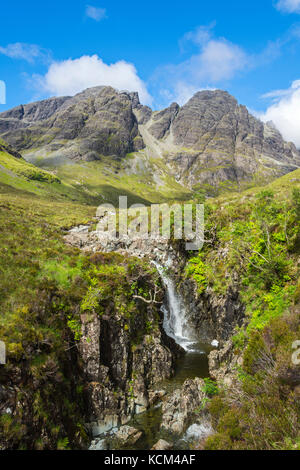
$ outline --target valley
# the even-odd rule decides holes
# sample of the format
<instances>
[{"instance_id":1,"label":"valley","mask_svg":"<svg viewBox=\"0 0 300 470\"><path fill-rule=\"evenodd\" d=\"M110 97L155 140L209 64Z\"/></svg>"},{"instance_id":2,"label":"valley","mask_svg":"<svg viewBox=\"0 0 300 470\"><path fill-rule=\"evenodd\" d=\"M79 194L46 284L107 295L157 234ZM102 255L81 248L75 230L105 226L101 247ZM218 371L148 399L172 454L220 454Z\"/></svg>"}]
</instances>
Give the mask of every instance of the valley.
<instances>
[{"instance_id":1,"label":"valley","mask_svg":"<svg viewBox=\"0 0 300 470\"><path fill-rule=\"evenodd\" d=\"M264 124L254 117L229 94L220 90L198 92L183 107L175 104L159 112L140 104L137 93L119 92L110 87L95 87L72 97L54 98L18 107L0 114L0 306L0 338L7 346L7 363L0 366L0 449L56 450L75 449L142 449L161 448L207 450L299 450L299 368L291 360L293 343L300 335L299 253L300 247L300 154L294 144L285 142L272 123ZM159 239L143 241L103 240L96 231L98 206L103 203L117 204L120 195L128 197L128 203L205 203L205 243L201 251L186 252L184 241L172 237L163 244Z\"/></svg>"}]
</instances>

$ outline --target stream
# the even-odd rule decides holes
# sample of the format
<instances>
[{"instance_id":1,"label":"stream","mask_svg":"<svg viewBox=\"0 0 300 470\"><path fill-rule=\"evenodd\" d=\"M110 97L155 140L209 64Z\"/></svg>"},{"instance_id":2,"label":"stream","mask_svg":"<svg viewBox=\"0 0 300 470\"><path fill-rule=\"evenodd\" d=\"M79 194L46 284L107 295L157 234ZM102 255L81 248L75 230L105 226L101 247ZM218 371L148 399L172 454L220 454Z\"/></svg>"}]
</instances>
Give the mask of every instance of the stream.
<instances>
[{"instance_id":1,"label":"stream","mask_svg":"<svg viewBox=\"0 0 300 470\"><path fill-rule=\"evenodd\" d=\"M213 349L211 345L204 344L197 341L187 323L185 308L182 299L177 293L175 283L172 278L168 275L166 269L156 262L153 262L159 273L166 290L166 301L162 308L164 316L163 326L166 334L174 339L186 352L176 363L175 375L170 379L161 383L158 388L165 390L168 394L182 385L186 379L202 378L209 377L208 362L208 354ZM131 450L149 450L158 440L163 438L172 443L175 449L188 449L190 441L198 438L203 430L198 426L191 426L184 435L175 441L171 438L160 431L160 427L162 415L161 408L161 404L151 408L145 412L135 416L129 424L136 428L143 431L143 436L135 445Z\"/></svg>"},{"instance_id":2,"label":"stream","mask_svg":"<svg viewBox=\"0 0 300 470\"><path fill-rule=\"evenodd\" d=\"M175 366L175 373L173 377L158 384L156 389L165 391L167 395L180 388L186 379L202 378L209 377L208 362L208 354L214 348L210 345L204 344L198 341L194 333L188 324L185 307L183 301L177 291L174 280L168 274L167 269L156 262L152 261L160 275L166 291L166 296L165 301L162 307L163 319L163 327L167 335L172 338L185 350L185 354L178 359ZM164 439L172 444L174 450L184 450L189 449L191 442L201 438L208 431L204 424L195 424L189 427L185 434L176 438L166 434L159 429L162 421L162 402L135 416L126 424L144 432L142 436L130 450L150 450L159 439ZM107 434L102 436L102 440L111 441L117 428ZM167 267L171 265L171 259L166 264Z\"/></svg>"}]
</instances>

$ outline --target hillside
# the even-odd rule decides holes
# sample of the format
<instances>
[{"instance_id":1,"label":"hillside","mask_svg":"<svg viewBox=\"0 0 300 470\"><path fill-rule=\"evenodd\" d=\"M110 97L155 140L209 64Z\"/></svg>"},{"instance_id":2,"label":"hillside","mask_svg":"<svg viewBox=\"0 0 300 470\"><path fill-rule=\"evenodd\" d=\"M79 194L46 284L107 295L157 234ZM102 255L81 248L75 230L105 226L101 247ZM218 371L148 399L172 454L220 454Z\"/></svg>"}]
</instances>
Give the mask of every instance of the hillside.
<instances>
[{"instance_id":1,"label":"hillside","mask_svg":"<svg viewBox=\"0 0 300 470\"><path fill-rule=\"evenodd\" d=\"M1 398L0 403L0 448L46 449L85 448L89 440L84 422L93 417L115 412L118 400L133 393L144 393L143 384L169 375L175 355L160 337L159 315L156 306L145 310L145 303L134 300L134 293L146 295L159 281L152 267L146 262L116 254L85 254L64 244L62 236L67 228L91 220L95 212L94 208L69 202L58 202L23 191L10 189L3 193L3 187L0 195L1 233L1 307L0 336L7 344L8 364L0 369ZM218 395L212 387L215 397L207 402L217 433L204 443L193 444L208 449L294 448L298 445L295 398L297 379L290 381L290 343L298 337L299 317L294 311L299 302L299 207L300 169L277 180L263 190L255 189L210 200L207 206L207 236L214 243L205 245L204 250L184 261L184 271L177 271L179 285L184 282L188 301L194 300L193 315L197 314L194 325L204 332L207 299L217 306L236 289L247 309L242 326L235 331L236 322L230 320L230 331L233 336L234 352L228 353L228 344L219 337L222 347L210 361L210 372L218 381ZM234 380L236 359L244 354L244 367L239 369L240 382L233 397L223 387L223 380ZM261 348L267 348L271 369L259 366ZM214 335L218 337L217 323L228 327L229 320L213 313L211 318L216 320ZM269 256L264 223L271 232ZM273 421L268 410L274 407L280 420ZM94 336L101 327L99 351ZM157 376L142 368L150 362L150 371L159 371ZM103 400L108 400L109 407L102 409ZM97 353L102 366L97 369ZM101 324L94 331L98 317ZM109 333L111 344L105 342ZM103 379L110 385L102 387ZM131 360L136 368L131 370Z\"/></svg>"},{"instance_id":2,"label":"hillside","mask_svg":"<svg viewBox=\"0 0 300 470\"><path fill-rule=\"evenodd\" d=\"M207 450L276 449L299 449L300 442L299 427L299 387L300 383L299 366L292 362L293 342L299 338L300 328L300 274L299 267L300 245L300 169L279 179L262 189L247 190L239 197L234 195L213 200L207 206L207 239L211 240L198 255L190 258L185 268L184 279L191 280L194 285L193 296L190 290L186 301L192 305L190 311L200 335L213 330L214 335L218 334L223 346L219 351L212 352L209 357L210 374L218 382L219 390L209 404L215 432L202 446Z\"/></svg>"},{"instance_id":3,"label":"hillside","mask_svg":"<svg viewBox=\"0 0 300 470\"><path fill-rule=\"evenodd\" d=\"M169 439L173 448L214 449L299 449L299 368L291 362L293 342L299 339L300 173L299 153L293 145L284 142L276 130L258 121L225 92L200 92L181 108L175 104L159 113L140 105L136 94L118 93L110 88L96 88L70 98L53 99L16 108L0 115L0 128L7 141L0 139L0 339L6 343L7 363L0 366L0 449L87 449L96 435L110 448L150 449L159 438ZM129 202L191 201L205 203L205 245L199 252L187 252L181 240L170 239L170 245L146 239L147 252L139 242L110 244L105 251L95 234L96 208L101 201L116 202L119 194L129 195ZM175 321L172 300L177 306L177 315L182 314L198 350L189 355L166 327L166 321ZM138 444L121 444L102 432L123 426L132 420L144 436ZM208 421L209 433L181 444L190 426L202 426ZM172 426L181 433L171 433Z\"/></svg>"}]
</instances>

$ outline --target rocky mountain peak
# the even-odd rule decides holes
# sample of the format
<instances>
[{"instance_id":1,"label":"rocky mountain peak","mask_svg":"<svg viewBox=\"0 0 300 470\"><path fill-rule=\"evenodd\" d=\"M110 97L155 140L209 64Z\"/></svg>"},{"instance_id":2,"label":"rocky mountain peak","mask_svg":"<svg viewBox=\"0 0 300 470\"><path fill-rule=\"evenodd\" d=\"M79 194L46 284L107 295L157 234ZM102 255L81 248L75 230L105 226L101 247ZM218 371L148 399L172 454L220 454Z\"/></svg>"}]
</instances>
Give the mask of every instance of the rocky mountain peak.
<instances>
[{"instance_id":1,"label":"rocky mountain peak","mask_svg":"<svg viewBox=\"0 0 300 470\"><path fill-rule=\"evenodd\" d=\"M263 123L250 114L245 106L240 105L235 98L225 91L219 90L207 90L199 91L183 106L173 103L165 109L153 112L151 108L142 105L136 92L118 91L108 86L100 86L85 90L72 97L53 98L30 104L20 106L0 114L0 135L19 152L24 152L32 158L47 156L55 161L88 161L101 160L103 156L108 156L115 160L125 160L127 154L135 153L135 164L131 169L129 163L125 165L127 174L139 172L142 182L146 171L155 186L170 176L178 184L190 189L203 185L215 188L221 184L231 186L258 178L264 180L275 177L300 167L300 154L292 143L286 143L273 125Z\"/></svg>"},{"instance_id":2,"label":"rocky mountain peak","mask_svg":"<svg viewBox=\"0 0 300 470\"><path fill-rule=\"evenodd\" d=\"M190 106L191 104L204 101L205 102L212 102L216 103L225 102L232 105L233 107L238 106L238 103L236 99L230 94L226 91L216 89L218 90L203 90L195 93L192 97L186 104L185 106Z\"/></svg>"},{"instance_id":3,"label":"rocky mountain peak","mask_svg":"<svg viewBox=\"0 0 300 470\"><path fill-rule=\"evenodd\" d=\"M139 134L137 121L133 111L133 106L137 105L138 95L132 96L127 93L121 93L110 87L94 87L77 94L73 97L53 98L19 108L0 114L0 134L18 150L29 149L33 147L44 148L45 152L58 152L69 159L82 160L95 160L100 159L102 155L108 155L119 158L124 156L128 153L143 148L143 141Z\"/></svg>"}]
</instances>

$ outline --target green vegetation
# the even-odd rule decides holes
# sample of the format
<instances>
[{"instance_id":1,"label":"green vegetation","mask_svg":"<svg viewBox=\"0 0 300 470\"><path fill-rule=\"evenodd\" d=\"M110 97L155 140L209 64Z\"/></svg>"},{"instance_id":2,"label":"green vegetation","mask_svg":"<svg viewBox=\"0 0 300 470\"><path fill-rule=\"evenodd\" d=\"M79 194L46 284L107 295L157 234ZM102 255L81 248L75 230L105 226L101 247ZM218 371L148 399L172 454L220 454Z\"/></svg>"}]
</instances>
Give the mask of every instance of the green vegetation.
<instances>
[{"instance_id":1,"label":"green vegetation","mask_svg":"<svg viewBox=\"0 0 300 470\"><path fill-rule=\"evenodd\" d=\"M16 407L14 414L1 414L0 427L0 448L52 449L79 448L84 447L87 437L84 430L85 406L82 391L84 383L76 354L76 344L81 338L81 314L109 314L117 317L137 344L149 330L145 311L133 299L133 294L138 293L146 297L155 278L153 268L140 261L115 254L102 254L86 255L64 243L63 236L66 229L92 219L96 208L68 202L53 201L5 186L0 186L0 303L1 307L0 328L0 337L7 345L7 364L0 367L0 384L7 395L6 400ZM145 331L132 327L138 314L142 321L139 325L145 325ZM14 388L8 388L8 383L12 383Z\"/></svg>"},{"instance_id":2,"label":"green vegetation","mask_svg":"<svg viewBox=\"0 0 300 470\"><path fill-rule=\"evenodd\" d=\"M1 151L0 154L0 164L7 170L17 175L20 175L30 180L43 181L49 183L60 183L60 180L55 176L50 173L38 168L31 164L26 162L25 160L16 158L9 154Z\"/></svg>"},{"instance_id":3,"label":"green vegetation","mask_svg":"<svg viewBox=\"0 0 300 470\"><path fill-rule=\"evenodd\" d=\"M296 179L300 173L298 169L294 174L283 177L261 190L249 190L241 195L227 195L211 201L206 206L206 243L200 255L189 258L185 274L197 283L200 296L209 285L217 295L223 296L233 284L238 285L241 299L246 307L244 325L237 330L233 340L236 354L242 357L242 366L237 372L237 381L229 388L221 388L208 405L213 418L216 433L207 440L205 448L210 450L221 449L300 449L299 420L300 416L299 399L299 374L291 362L293 341L300 338L299 292L300 278L299 256L300 252L300 189Z\"/></svg>"},{"instance_id":4,"label":"green vegetation","mask_svg":"<svg viewBox=\"0 0 300 470\"><path fill-rule=\"evenodd\" d=\"M149 204L176 200L189 200L192 196L192 192L175 181L173 177L169 176L165 163L160 159L148 161L143 151L137 153L129 154L121 160L117 160L112 157L101 156L101 160L89 162L75 162L69 159L66 163L63 159L57 161L56 157L48 157L44 155L39 158L34 150L24 154L25 158L40 167L49 171L54 170L58 178L69 188L76 192L81 194L81 201L85 196L86 200L97 199L100 203L104 201L117 204L119 195L127 195L129 204L138 203ZM155 181L154 174L159 172L161 176L161 184L157 185ZM79 196L77 193L77 201Z\"/></svg>"},{"instance_id":5,"label":"green vegetation","mask_svg":"<svg viewBox=\"0 0 300 470\"><path fill-rule=\"evenodd\" d=\"M243 355L243 367L239 372L237 381L231 388L221 391L219 395L215 396L209 404L209 410L213 418L213 422L216 433L207 439L205 446L207 450L223 449L228 450L300 450L299 418L300 414L299 399L299 390L295 385L299 379L298 366L291 365L292 343L300 337L300 311L298 307L283 316L272 319L268 325L262 330L252 332L247 346Z\"/></svg>"},{"instance_id":6,"label":"green vegetation","mask_svg":"<svg viewBox=\"0 0 300 470\"><path fill-rule=\"evenodd\" d=\"M299 269L297 262L299 255L299 235L300 231L299 208L299 189L286 189L285 182L288 177L283 177L281 188L278 181L262 191L247 191L238 201L236 197L223 197L206 204L206 237L208 241L199 255L190 258L186 268L186 276L195 279L200 295L209 284L217 294L223 295L232 284L234 279L239 278L241 297L246 306L246 315L248 319L248 324L246 330L238 332L238 342L247 338L252 329L262 329L273 318L281 315L293 304L298 291Z\"/></svg>"},{"instance_id":7,"label":"green vegetation","mask_svg":"<svg viewBox=\"0 0 300 470\"><path fill-rule=\"evenodd\" d=\"M16 405L15 413L4 412L0 418L0 448L27 449L63 449L84 447L87 438L83 425L85 421L84 383L76 350L82 337L81 316L97 315L114 319L129 338L133 352L145 337L151 342L158 327L158 317L148 318L145 305L137 305L134 294L149 300L149 293L154 284L159 282L154 270L146 262L113 253L88 255L66 245L62 237L68 228L91 221L99 202L116 202L119 194L128 194L129 202L155 202L190 197L191 193L170 180L159 193L148 172L143 184L138 176L126 173L126 162L121 176L115 172L120 162L113 162L109 172L105 161L65 165L58 168L57 174L39 169L5 151L0 151L0 339L6 343L8 359L6 366L0 366L0 382L6 401ZM292 175L286 175L263 189L250 189L242 193L227 194L208 201L206 205L206 243L200 254L192 253L185 270L185 276L196 281L200 297L209 286L218 296L223 296L233 285L237 286L246 309L245 323L234 335L235 354L243 358L243 364L237 372L237 382L228 390L206 378L205 391L210 398L208 406L217 432L205 443L206 449L299 449L299 389L295 367L291 363L291 343L300 338L299 304L300 298L299 256L300 244L300 169ZM195 202L203 202L208 189L196 187Z\"/></svg>"},{"instance_id":8,"label":"green vegetation","mask_svg":"<svg viewBox=\"0 0 300 470\"><path fill-rule=\"evenodd\" d=\"M204 393L210 397L211 397L217 394L218 393L218 389L217 385L214 381L209 378L205 378L203 379L205 384L203 391Z\"/></svg>"}]
</instances>

